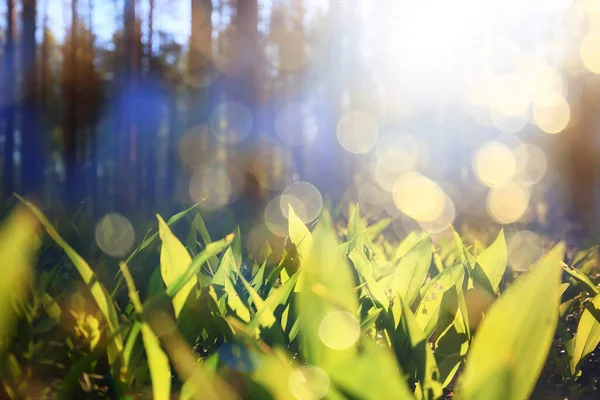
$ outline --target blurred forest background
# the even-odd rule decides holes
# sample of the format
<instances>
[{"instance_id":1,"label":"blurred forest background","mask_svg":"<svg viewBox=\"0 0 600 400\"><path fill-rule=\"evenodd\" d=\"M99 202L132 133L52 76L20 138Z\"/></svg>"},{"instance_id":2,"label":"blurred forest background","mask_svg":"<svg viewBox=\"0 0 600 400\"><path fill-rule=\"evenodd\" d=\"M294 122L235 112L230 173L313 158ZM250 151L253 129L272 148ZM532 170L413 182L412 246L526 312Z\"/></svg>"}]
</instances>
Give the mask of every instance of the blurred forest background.
<instances>
[{"instance_id":1,"label":"blurred forest background","mask_svg":"<svg viewBox=\"0 0 600 400\"><path fill-rule=\"evenodd\" d=\"M129 217L159 212L167 215L206 198L201 206L220 223L258 217L275 236L284 209L268 216L270 201L298 182L311 182L307 189L297 185L295 197L328 196L334 205L355 201L372 220L385 215L395 218L398 235L417 224L433 233L461 220L536 224L564 235L571 223L594 222L596 206L598 78L600 67L600 3L596 1L509 1L498 4L488 1L423 2L335 0L2 0L0 32L0 143L1 175L0 201L6 202L14 191L29 196L50 209L65 206L70 213L80 208L96 218L113 211Z\"/></svg>"}]
</instances>

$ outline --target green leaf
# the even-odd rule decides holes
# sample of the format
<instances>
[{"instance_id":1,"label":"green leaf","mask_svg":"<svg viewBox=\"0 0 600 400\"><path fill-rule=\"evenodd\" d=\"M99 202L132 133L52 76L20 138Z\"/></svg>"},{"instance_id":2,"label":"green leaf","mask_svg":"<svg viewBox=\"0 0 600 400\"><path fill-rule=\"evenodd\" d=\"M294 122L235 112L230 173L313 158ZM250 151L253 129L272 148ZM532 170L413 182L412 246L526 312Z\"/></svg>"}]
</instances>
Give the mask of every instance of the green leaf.
<instances>
[{"instance_id":1,"label":"green leaf","mask_svg":"<svg viewBox=\"0 0 600 400\"><path fill-rule=\"evenodd\" d=\"M419 326L423 331L426 337L430 337L437 328L440 309L445 292L449 290L457 284L462 285L465 273L465 268L462 264L457 264L444 270L428 283L421 291L421 300L415 313L416 320Z\"/></svg>"},{"instance_id":2,"label":"green leaf","mask_svg":"<svg viewBox=\"0 0 600 400\"><path fill-rule=\"evenodd\" d=\"M356 269L366 282L367 288L373 298L383 305L386 310L389 305L389 301L382 286L374 280L372 273L373 267L370 260L368 260L364 252L356 248L351 251L349 255L350 260L352 261Z\"/></svg>"},{"instance_id":3,"label":"green leaf","mask_svg":"<svg viewBox=\"0 0 600 400\"><path fill-rule=\"evenodd\" d=\"M248 292L250 299L254 304L257 310L256 317L257 321L259 322L260 326L267 328L271 327L276 321L274 314L273 315L274 310L270 308L260 296L252 287L242 275L240 275L240 278L245 287Z\"/></svg>"},{"instance_id":4,"label":"green leaf","mask_svg":"<svg viewBox=\"0 0 600 400\"><path fill-rule=\"evenodd\" d=\"M529 397L541 372L552 342L558 319L560 272L565 250L564 244L560 243L556 246L535 265L530 272L515 281L489 310L473 340L467 360L459 395L463 399L525 399Z\"/></svg>"},{"instance_id":5,"label":"green leaf","mask_svg":"<svg viewBox=\"0 0 600 400\"><path fill-rule=\"evenodd\" d=\"M413 231L403 239L397 247L394 255L394 259L399 259L407 253L420 239L420 235Z\"/></svg>"},{"instance_id":6,"label":"green leaf","mask_svg":"<svg viewBox=\"0 0 600 400\"><path fill-rule=\"evenodd\" d=\"M192 261L191 257L183 245L170 229L163 219L157 214L159 226L159 234L162 244L160 255L161 275L168 290L172 286L174 282L184 274ZM186 301L189 294L197 284L197 279L194 274L173 298L173 304L175 312L175 316L178 317Z\"/></svg>"},{"instance_id":7,"label":"green leaf","mask_svg":"<svg viewBox=\"0 0 600 400\"><path fill-rule=\"evenodd\" d=\"M567 265L563 263L563 270L571 276L577 281L581 282L595 294L600 293L600 289L594 284L586 274L579 270L572 268L568 267Z\"/></svg>"},{"instance_id":8,"label":"green leaf","mask_svg":"<svg viewBox=\"0 0 600 400\"><path fill-rule=\"evenodd\" d=\"M290 380L294 378L293 374L295 369L293 364L286 352L276 347L272 353L262 354L260 359L259 368L254 374L254 380L267 388L274 399L288 400L295 400L297 397L293 395L291 389L298 391L303 389L307 390L309 395L311 394L309 385L306 389L301 384L301 379L298 379L298 385L301 388L295 388L294 383L290 384Z\"/></svg>"},{"instance_id":9,"label":"green leaf","mask_svg":"<svg viewBox=\"0 0 600 400\"><path fill-rule=\"evenodd\" d=\"M265 277L264 278L267 263L266 258L265 260L260 267L257 272L253 277L251 283L252 287L258 292L260 292L263 286L263 284Z\"/></svg>"},{"instance_id":10,"label":"green leaf","mask_svg":"<svg viewBox=\"0 0 600 400\"><path fill-rule=\"evenodd\" d=\"M0 359L8 349L10 340L13 334L13 329L16 319L13 307L13 302L25 300L32 277L32 267L40 241L37 236L38 224L29 212L20 207L9 215L0 229L0 254L2 258L2 279L0 279Z\"/></svg>"},{"instance_id":11,"label":"green leaf","mask_svg":"<svg viewBox=\"0 0 600 400\"><path fill-rule=\"evenodd\" d=\"M199 211L195 216L192 222L192 229L199 233L204 243L204 247L211 243L212 240L205 225L204 221ZM213 275L218 266L218 260L216 256L213 256L207 261L208 269Z\"/></svg>"},{"instance_id":12,"label":"green leaf","mask_svg":"<svg viewBox=\"0 0 600 400\"><path fill-rule=\"evenodd\" d=\"M406 303L412 304L424 283L431 263L432 255L432 244L430 236L426 236L414 245L400 260L396 269L392 285L392 292L399 294Z\"/></svg>"},{"instance_id":13,"label":"green leaf","mask_svg":"<svg viewBox=\"0 0 600 400\"><path fill-rule=\"evenodd\" d=\"M129 368L134 348L138 338L141 331L141 324L139 321L135 321L130 329L126 339L123 354L123 360L125 368L129 371L132 369Z\"/></svg>"},{"instance_id":14,"label":"green leaf","mask_svg":"<svg viewBox=\"0 0 600 400\"><path fill-rule=\"evenodd\" d=\"M233 254L233 250L230 246L221 259L221 261L212 281L212 284L215 285L225 286L227 280L231 277L232 280L235 284L239 270L237 267L235 259Z\"/></svg>"},{"instance_id":15,"label":"green leaf","mask_svg":"<svg viewBox=\"0 0 600 400\"><path fill-rule=\"evenodd\" d=\"M338 367L331 371L331 376L334 382L355 398L376 400L385 399L415 399L403 378L400 368L389 349L381 348L370 340L365 339L363 351L350 363Z\"/></svg>"},{"instance_id":16,"label":"green leaf","mask_svg":"<svg viewBox=\"0 0 600 400\"><path fill-rule=\"evenodd\" d=\"M312 248L308 249L309 257L303 264L303 270L304 284L298 298L298 312L300 316L301 331L306 341L305 351L309 362L320 366L326 370L331 366L349 361L356 350L355 346L349 344L341 349L328 347L322 340L322 333L326 330L329 338L335 338L338 333L341 339L347 338L353 335L350 319L354 318L358 309L358 301L354 288L355 284L351 270L345 258L338 245L334 228L329 216L325 214L318 223L313 233L313 243ZM325 329L319 327L326 317L331 321L344 322L348 321L348 326L336 326L332 324ZM356 319L356 329L360 329ZM337 318L345 314L346 318ZM339 332L333 332L338 328Z\"/></svg>"},{"instance_id":17,"label":"green leaf","mask_svg":"<svg viewBox=\"0 0 600 400\"><path fill-rule=\"evenodd\" d=\"M213 242L206 246L206 248L194 258L185 272L171 284L171 286L167 288L166 294L172 298L186 285L188 281L198 273L203 264L213 256L218 254L229 246L234 238L232 233L225 238L216 242Z\"/></svg>"},{"instance_id":18,"label":"green leaf","mask_svg":"<svg viewBox=\"0 0 600 400\"><path fill-rule=\"evenodd\" d=\"M307 260L313 241L311 233L294 211L291 205L289 205L289 215L288 219L289 223L289 237L291 241L295 246L300 256L301 260Z\"/></svg>"},{"instance_id":19,"label":"green leaf","mask_svg":"<svg viewBox=\"0 0 600 400\"><path fill-rule=\"evenodd\" d=\"M250 322L250 312L248 308L241 299L236 289L231 276L227 276L225 282L225 290L227 297L227 303L230 308L235 312L240 319L247 323Z\"/></svg>"},{"instance_id":20,"label":"green leaf","mask_svg":"<svg viewBox=\"0 0 600 400\"><path fill-rule=\"evenodd\" d=\"M391 218L382 218L373 224L367 227L365 232L368 241L372 241L379 235L391 224L392 220Z\"/></svg>"},{"instance_id":21,"label":"green leaf","mask_svg":"<svg viewBox=\"0 0 600 400\"><path fill-rule=\"evenodd\" d=\"M139 247L135 249L125 261L128 265L136 255L140 253L149 246L153 244L159 236L159 232L155 232L154 234L145 239ZM201 203L197 203L185 210L173 216L166 222L169 227L173 225L182 219L186 215L197 207Z\"/></svg>"},{"instance_id":22,"label":"green leaf","mask_svg":"<svg viewBox=\"0 0 600 400\"><path fill-rule=\"evenodd\" d=\"M452 226L453 238L458 251L461 263L469 262L468 263L472 269L475 263L475 259L472 254L468 251L463 242L460 236Z\"/></svg>"},{"instance_id":23,"label":"green leaf","mask_svg":"<svg viewBox=\"0 0 600 400\"><path fill-rule=\"evenodd\" d=\"M416 321L414 316L407 303L401 297L396 296L392 307L395 324L397 326L394 338L394 347L401 360L414 367L414 373L417 379L418 385L418 397L429 399L438 399L442 394L442 387L438 381L439 377L439 370L432 351L426 338Z\"/></svg>"},{"instance_id":24,"label":"green leaf","mask_svg":"<svg viewBox=\"0 0 600 400\"><path fill-rule=\"evenodd\" d=\"M142 323L141 330L152 382L153 399L170 399L171 381L171 371L168 358L161 347L158 339L150 327L147 323Z\"/></svg>"},{"instance_id":25,"label":"green leaf","mask_svg":"<svg viewBox=\"0 0 600 400\"><path fill-rule=\"evenodd\" d=\"M20 201L28 207L43 225L49 235L56 243L59 247L63 249L77 270L83 280L88 287L107 323L112 339L109 343L108 356L109 362L112 366L120 357L123 347L123 341L120 332L118 315L112 300L92 269L87 263L58 233L39 209L30 202L18 196Z\"/></svg>"},{"instance_id":26,"label":"green leaf","mask_svg":"<svg viewBox=\"0 0 600 400\"><path fill-rule=\"evenodd\" d=\"M351 252L355 247L360 251L364 251L364 247L366 244L367 237L366 236L366 225L364 221L360 218L360 211L358 203L353 209L351 213L348 221L347 232L347 246L346 251Z\"/></svg>"},{"instance_id":27,"label":"green leaf","mask_svg":"<svg viewBox=\"0 0 600 400\"><path fill-rule=\"evenodd\" d=\"M468 317L461 306L461 300L465 301L461 291L457 291L457 285L455 287L445 292L443 301L441 314L447 314L452 319L451 323L447 325L445 329L441 329L442 323L438 327L438 332L441 332L436 341L435 357L439 367L440 373L440 379L443 387L449 385L465 358L469 345L469 334ZM442 315L440 315L440 320L442 319Z\"/></svg>"},{"instance_id":28,"label":"green leaf","mask_svg":"<svg viewBox=\"0 0 600 400\"><path fill-rule=\"evenodd\" d=\"M127 348L129 352L127 359L128 362L130 354L129 348L133 348L134 343L138 333L138 325L140 325L145 350L152 382L153 396L154 399L170 399L171 377L171 372L168 358L162 349L159 341L148 323L144 322L140 324L136 322L130 333L127 344ZM120 263L120 268L126 281L129 292L130 299L134 306L137 313L141 315L143 312L143 307L133 280L126 263Z\"/></svg>"},{"instance_id":29,"label":"green leaf","mask_svg":"<svg viewBox=\"0 0 600 400\"><path fill-rule=\"evenodd\" d=\"M234 238L232 242L231 247L236 268L237 272L241 268L242 258L242 246L240 230L239 226L237 226L234 232Z\"/></svg>"},{"instance_id":30,"label":"green leaf","mask_svg":"<svg viewBox=\"0 0 600 400\"><path fill-rule=\"evenodd\" d=\"M500 282L504 274L507 264L508 257L506 244L503 230L501 230L494 242L479 255L476 260L479 265L481 266L487 277L495 293L498 288Z\"/></svg>"},{"instance_id":31,"label":"green leaf","mask_svg":"<svg viewBox=\"0 0 600 400\"><path fill-rule=\"evenodd\" d=\"M380 308L371 308L368 313L366 317L361 320L361 329L364 331L368 329L376 322L383 310Z\"/></svg>"},{"instance_id":32,"label":"green leaf","mask_svg":"<svg viewBox=\"0 0 600 400\"><path fill-rule=\"evenodd\" d=\"M578 375L581 362L587 355L594 351L600 342L600 294L597 294L591 301L587 303L580 319L574 341L575 342L574 349L570 364L571 372L574 376Z\"/></svg>"},{"instance_id":33,"label":"green leaf","mask_svg":"<svg viewBox=\"0 0 600 400\"><path fill-rule=\"evenodd\" d=\"M297 281L299 277L299 273L296 273L289 278L283 285L278 288L271 291L264 301L264 306L259 309L255 317L248 325L248 330L253 330L257 328L260 323L260 319L263 313L269 313L274 316L275 310L282 305L287 305L291 294L294 290ZM268 326L272 326L271 322ZM266 318L270 319L270 316Z\"/></svg>"},{"instance_id":34,"label":"green leaf","mask_svg":"<svg viewBox=\"0 0 600 400\"><path fill-rule=\"evenodd\" d=\"M295 246L300 263L301 266L308 260L313 243L313 237L308 229L294 211L291 205L289 205L288 223L289 237L291 242ZM295 287L295 291L301 291L303 286L303 279L300 275L299 279ZM282 270L282 274L283 274L288 272ZM291 271L290 273L287 275L291 275Z\"/></svg>"}]
</instances>

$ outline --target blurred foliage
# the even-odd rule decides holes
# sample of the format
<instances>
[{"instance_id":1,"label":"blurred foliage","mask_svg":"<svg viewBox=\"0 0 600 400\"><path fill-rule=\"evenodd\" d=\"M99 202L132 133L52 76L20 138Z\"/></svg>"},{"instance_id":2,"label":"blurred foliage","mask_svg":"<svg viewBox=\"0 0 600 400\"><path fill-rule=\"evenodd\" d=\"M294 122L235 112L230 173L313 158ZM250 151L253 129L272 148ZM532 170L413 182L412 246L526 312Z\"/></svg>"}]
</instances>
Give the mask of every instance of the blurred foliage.
<instances>
[{"instance_id":1,"label":"blurred foliage","mask_svg":"<svg viewBox=\"0 0 600 400\"><path fill-rule=\"evenodd\" d=\"M239 230L218 241L212 241L199 214L193 207L159 224L119 266L118 280L94 269L62 237L36 206L21 198L21 204L1 223L0 246L5 273L0 293L2 394L11 398L38 398L45 395L63 398L129 397L226 399L243 398L303 399L338 398L367 399L398 398L438 399L454 395L466 399L544 398L553 377L564 379L567 385L554 391L567 391L570 398L594 398L599 371L588 371L600 338L600 322L595 249L566 253L563 242L554 245L526 271L511 269L509 248L502 230L489 247L468 245L455 230L439 235L412 233L397 243L387 238L388 220L369 225L357 206L352 206L346 222L325 210L310 230L290 207L287 245L277 261L262 261L242 251ZM56 245L66 253L52 268L32 269L40 241L35 234L39 221L53 241L43 238L38 264L52 256ZM79 277L72 283L64 272L74 267ZM182 234L182 220L190 222L187 240ZM97 265L114 264L113 258Z\"/></svg>"}]
</instances>

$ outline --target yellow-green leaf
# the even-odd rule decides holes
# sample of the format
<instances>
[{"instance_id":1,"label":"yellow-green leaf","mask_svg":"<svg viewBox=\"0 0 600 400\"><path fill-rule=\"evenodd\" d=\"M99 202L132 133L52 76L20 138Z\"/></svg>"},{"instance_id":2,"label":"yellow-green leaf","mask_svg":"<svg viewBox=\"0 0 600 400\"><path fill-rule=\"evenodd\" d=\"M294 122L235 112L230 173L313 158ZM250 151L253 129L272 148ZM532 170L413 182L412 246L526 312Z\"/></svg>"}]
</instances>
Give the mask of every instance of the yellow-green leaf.
<instances>
[{"instance_id":1,"label":"yellow-green leaf","mask_svg":"<svg viewBox=\"0 0 600 400\"><path fill-rule=\"evenodd\" d=\"M568 267L566 264L563 264L563 270L573 277L576 280L582 283L586 286L595 294L600 293L600 290L591 280L585 273L577 269Z\"/></svg>"},{"instance_id":2,"label":"yellow-green leaf","mask_svg":"<svg viewBox=\"0 0 600 400\"><path fill-rule=\"evenodd\" d=\"M254 304L257 310L256 316L257 320L261 326L267 328L271 326L277 321L273 313L275 311L271 309L254 289L241 274L240 278L242 281L249 294L250 298Z\"/></svg>"},{"instance_id":3,"label":"yellow-green leaf","mask_svg":"<svg viewBox=\"0 0 600 400\"><path fill-rule=\"evenodd\" d=\"M325 214L318 224L313 233L314 242L308 258L303 264L304 284L298 298L298 310L303 334L306 340L306 351L308 361L327 370L329 366L350 361L356 349L352 338L358 339L359 323L355 316L358 309L358 303L352 271L338 245L336 234L329 216ZM343 342L340 347L337 342Z\"/></svg>"},{"instance_id":4,"label":"yellow-green leaf","mask_svg":"<svg viewBox=\"0 0 600 400\"><path fill-rule=\"evenodd\" d=\"M58 233L52 225L38 208L30 202L18 196L17 196L21 202L29 208L42 224L49 235L56 243L67 255L88 287L107 323L111 339L109 343L108 354L108 358L111 365L119 359L120 359L123 348L123 342L119 325L119 321L115 306L112 300L92 269L88 264Z\"/></svg>"},{"instance_id":5,"label":"yellow-green leaf","mask_svg":"<svg viewBox=\"0 0 600 400\"><path fill-rule=\"evenodd\" d=\"M307 260L313 241L311 233L294 211L291 205L289 205L289 214L288 218L289 224L289 237L292 243L295 245L301 260Z\"/></svg>"},{"instance_id":6,"label":"yellow-green leaf","mask_svg":"<svg viewBox=\"0 0 600 400\"><path fill-rule=\"evenodd\" d=\"M147 323L142 323L141 329L143 341L151 377L152 383L153 398L157 400L163 399L166 400L170 399L171 383L171 371L169 361L167 356L162 349L158 339L150 327Z\"/></svg>"},{"instance_id":7,"label":"yellow-green leaf","mask_svg":"<svg viewBox=\"0 0 600 400\"><path fill-rule=\"evenodd\" d=\"M368 290L373 298L383 305L386 310L389 305L389 301L382 286L373 278L371 261L367 259L364 251L354 248L348 256L361 276L362 276L365 281Z\"/></svg>"},{"instance_id":8,"label":"yellow-green leaf","mask_svg":"<svg viewBox=\"0 0 600 400\"><path fill-rule=\"evenodd\" d=\"M365 339L363 351L350 363L339 366L331 371L332 379L355 398L372 400L389 399L415 399L403 378L401 370L389 349L380 347L370 340Z\"/></svg>"},{"instance_id":9,"label":"yellow-green leaf","mask_svg":"<svg viewBox=\"0 0 600 400\"><path fill-rule=\"evenodd\" d=\"M173 282L170 287L167 287L166 294L170 297L174 297L189 281L191 279L196 276L203 264L207 262L212 257L224 250L230 245L235 235L231 234L222 239L211 243L193 259L186 271Z\"/></svg>"},{"instance_id":10,"label":"yellow-green leaf","mask_svg":"<svg viewBox=\"0 0 600 400\"><path fill-rule=\"evenodd\" d=\"M574 338L574 352L570 361L571 372L574 376L578 374L581 361L589 354L594 351L600 342L600 294L597 294L586 306L578 325L577 332Z\"/></svg>"},{"instance_id":11,"label":"yellow-green leaf","mask_svg":"<svg viewBox=\"0 0 600 400\"><path fill-rule=\"evenodd\" d=\"M484 399L488 400L501 399L525 399L529 397L541 372L552 342L558 319L559 292L561 266L566 246L561 243L556 246L535 265L530 272L515 281L489 310L473 340L467 359L459 394L461 399Z\"/></svg>"},{"instance_id":12,"label":"yellow-green leaf","mask_svg":"<svg viewBox=\"0 0 600 400\"><path fill-rule=\"evenodd\" d=\"M173 283L184 274L192 261L191 257L183 245L179 240L172 232L169 227L159 214L157 215L159 226L159 234L162 244L160 255L161 273L164 282L167 288L172 287ZM184 305L189 294L197 283L197 277L193 275L172 299L176 317L178 317Z\"/></svg>"},{"instance_id":13,"label":"yellow-green leaf","mask_svg":"<svg viewBox=\"0 0 600 400\"><path fill-rule=\"evenodd\" d=\"M503 230L501 230L494 242L479 255L476 260L479 265L481 266L487 277L494 291L496 291L503 276L506 269L508 259L506 242Z\"/></svg>"},{"instance_id":14,"label":"yellow-green leaf","mask_svg":"<svg viewBox=\"0 0 600 400\"><path fill-rule=\"evenodd\" d=\"M225 290L227 298L227 303L232 310L246 323L250 322L250 313L246 305L242 301L234 286L233 282L231 280L231 276L227 276L225 282Z\"/></svg>"},{"instance_id":15,"label":"yellow-green leaf","mask_svg":"<svg viewBox=\"0 0 600 400\"><path fill-rule=\"evenodd\" d=\"M392 285L392 292L399 294L406 303L411 305L427 277L428 271L431 263L432 253L432 246L431 237L427 236L416 243L400 260L396 269Z\"/></svg>"},{"instance_id":16,"label":"yellow-green leaf","mask_svg":"<svg viewBox=\"0 0 600 400\"><path fill-rule=\"evenodd\" d=\"M36 233L39 224L28 211L19 206L4 222L0 229L0 254L2 258L2 267L3 274L0 280L0 357L8 350L8 344L13 331L15 320L13 301L19 301L25 298L32 275L32 265L39 244L39 240Z\"/></svg>"},{"instance_id":17,"label":"yellow-green leaf","mask_svg":"<svg viewBox=\"0 0 600 400\"><path fill-rule=\"evenodd\" d=\"M444 293L452 287L456 285L457 283L461 285L464 279L465 269L462 264L457 264L449 268L444 270L427 284L421 291L421 300L415 313L415 317L418 324L423 331L426 337L430 337L436 329L438 323L438 319Z\"/></svg>"}]
</instances>

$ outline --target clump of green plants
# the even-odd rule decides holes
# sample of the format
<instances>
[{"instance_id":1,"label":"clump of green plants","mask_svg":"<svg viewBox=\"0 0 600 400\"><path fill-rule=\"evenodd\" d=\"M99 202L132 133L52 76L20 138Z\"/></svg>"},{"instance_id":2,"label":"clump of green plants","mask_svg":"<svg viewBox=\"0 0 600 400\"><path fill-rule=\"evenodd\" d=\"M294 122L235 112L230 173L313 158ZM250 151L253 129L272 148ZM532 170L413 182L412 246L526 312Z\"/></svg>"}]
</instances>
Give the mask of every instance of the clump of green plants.
<instances>
[{"instance_id":1,"label":"clump of green plants","mask_svg":"<svg viewBox=\"0 0 600 400\"><path fill-rule=\"evenodd\" d=\"M165 220L158 216L157 232L147 235L137 249L119 263L119 275L107 281L63 239L39 209L22 198L22 203L4 223L0 232L0 248L5 272L0 284L0 350L3 391L12 398L89 398L220 399L252 398L279 399L439 399L449 395L462 399L525 399L538 392L548 375L570 381L566 389L573 398L593 395L593 384L581 385L582 367L600 341L600 291L589 275L596 264L596 248L578 252L566 265L565 244L557 243L525 272L510 271L503 231L489 246L466 247L457 231L434 241L430 235L413 232L397 244L382 236L390 221L385 219L369 226L355 206L345 227L336 229L332 218L325 210L315 225L307 228L290 207L288 239L282 256L275 264L244 257L239 230L213 242L200 216L193 208ZM36 253L49 237L64 255L53 268L39 271L34 268ZM55 278L67 264L77 271L77 283L62 291ZM175 224L192 220L187 238L172 233ZM568 327L567 315L579 314L574 330Z\"/></svg>"}]
</instances>

